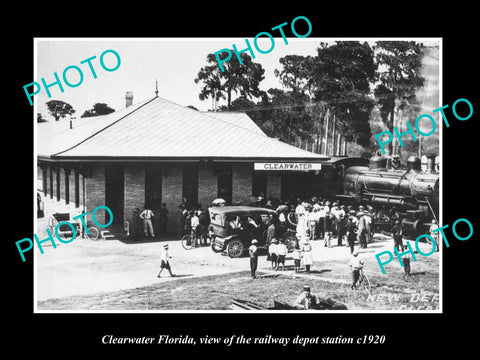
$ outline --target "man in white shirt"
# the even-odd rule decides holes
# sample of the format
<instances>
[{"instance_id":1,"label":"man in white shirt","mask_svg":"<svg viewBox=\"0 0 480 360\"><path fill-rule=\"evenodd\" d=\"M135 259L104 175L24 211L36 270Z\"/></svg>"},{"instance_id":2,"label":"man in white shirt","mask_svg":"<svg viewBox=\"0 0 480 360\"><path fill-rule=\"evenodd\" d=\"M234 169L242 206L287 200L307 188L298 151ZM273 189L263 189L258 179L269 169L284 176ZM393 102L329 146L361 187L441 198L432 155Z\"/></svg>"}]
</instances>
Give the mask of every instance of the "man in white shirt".
<instances>
[{"instance_id":1,"label":"man in white shirt","mask_svg":"<svg viewBox=\"0 0 480 360\"><path fill-rule=\"evenodd\" d=\"M152 235L150 236L155 237L152 221L152 217L154 216L153 212L150 209L146 208L145 209L139 216L143 221L145 237L148 237L148 231Z\"/></svg>"},{"instance_id":2,"label":"man in white shirt","mask_svg":"<svg viewBox=\"0 0 480 360\"><path fill-rule=\"evenodd\" d=\"M298 297L295 301L293 305L295 308L303 310L308 310L313 308L317 305L318 305L320 301L318 296L314 294L311 294L311 291L309 286L303 286L301 294Z\"/></svg>"},{"instance_id":3,"label":"man in white shirt","mask_svg":"<svg viewBox=\"0 0 480 360\"><path fill-rule=\"evenodd\" d=\"M352 282L353 280L351 287L352 291L354 289L358 280L360 276L360 269L364 267L363 266L364 262L358 256L358 251L354 250L351 257L349 264L350 267L352 272Z\"/></svg>"},{"instance_id":4,"label":"man in white shirt","mask_svg":"<svg viewBox=\"0 0 480 360\"><path fill-rule=\"evenodd\" d=\"M258 262L258 252L257 243L258 243L256 239L251 240L251 245L248 250L249 250L250 264L251 274L251 278L254 279L256 278L256 273Z\"/></svg>"},{"instance_id":5,"label":"man in white shirt","mask_svg":"<svg viewBox=\"0 0 480 360\"><path fill-rule=\"evenodd\" d=\"M318 211L314 211L310 210L311 211L306 213L306 220L308 224L309 234L310 241L311 240L315 240L316 231L318 215Z\"/></svg>"},{"instance_id":6,"label":"man in white shirt","mask_svg":"<svg viewBox=\"0 0 480 360\"><path fill-rule=\"evenodd\" d=\"M239 229L243 226L241 226L240 218L241 217L237 216L229 222L229 226L233 229Z\"/></svg>"}]
</instances>

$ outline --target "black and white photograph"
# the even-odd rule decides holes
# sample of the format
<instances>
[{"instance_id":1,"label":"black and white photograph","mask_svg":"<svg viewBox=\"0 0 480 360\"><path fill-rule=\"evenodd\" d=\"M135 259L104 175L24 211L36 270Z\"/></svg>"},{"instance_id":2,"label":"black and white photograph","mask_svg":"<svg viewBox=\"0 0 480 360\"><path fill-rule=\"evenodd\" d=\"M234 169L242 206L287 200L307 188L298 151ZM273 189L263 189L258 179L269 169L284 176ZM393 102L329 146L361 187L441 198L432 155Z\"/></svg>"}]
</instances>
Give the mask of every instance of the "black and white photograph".
<instances>
[{"instance_id":1,"label":"black and white photograph","mask_svg":"<svg viewBox=\"0 0 480 360\"><path fill-rule=\"evenodd\" d=\"M478 81L474 10L465 4L374 3L249 4L243 3L182 3L179 10L167 3L128 2L111 4L22 4L22 11L5 11L13 22L4 21L4 103L3 182L5 285L1 290L6 314L6 350L18 356L79 357L230 357L309 358L354 356L363 359L396 355L407 358L432 357L449 349L469 352L475 345L474 315L478 249L477 143Z\"/></svg>"},{"instance_id":2,"label":"black and white photograph","mask_svg":"<svg viewBox=\"0 0 480 360\"><path fill-rule=\"evenodd\" d=\"M440 150L441 117L421 116L441 107L441 38L376 39L372 38L328 39L293 36L285 38L264 34L250 42L243 39L36 39L37 84L32 84L29 99L34 97L37 119L36 194L41 208L35 223L41 251L33 250L36 266L36 311L124 312L199 311L295 311L304 310L364 312L441 311L441 242L439 236L442 160ZM312 26L303 16L294 23L302 23Z\"/></svg>"}]
</instances>

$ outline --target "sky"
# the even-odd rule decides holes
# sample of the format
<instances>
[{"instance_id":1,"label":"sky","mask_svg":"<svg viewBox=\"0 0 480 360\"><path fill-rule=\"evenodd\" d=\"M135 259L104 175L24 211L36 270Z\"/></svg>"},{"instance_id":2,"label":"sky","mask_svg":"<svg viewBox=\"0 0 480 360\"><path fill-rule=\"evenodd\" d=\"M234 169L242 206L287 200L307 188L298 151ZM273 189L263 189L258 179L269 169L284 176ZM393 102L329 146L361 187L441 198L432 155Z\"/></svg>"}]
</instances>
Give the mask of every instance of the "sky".
<instances>
[{"instance_id":1,"label":"sky","mask_svg":"<svg viewBox=\"0 0 480 360\"><path fill-rule=\"evenodd\" d=\"M200 68L206 65L207 55L223 48L231 48L234 43L240 51L246 47L244 38L110 38L36 38L35 42L36 46L36 55L33 81L40 83L43 77L47 84L55 82L54 71L59 75L64 88L63 94L57 85L50 87L52 98L48 97L43 87L38 95L34 95L35 113L41 113L48 121L53 119L48 113L45 103L50 100L61 100L71 104L76 111L74 116L78 118L96 103L105 103L117 110L125 108L125 95L127 91L133 92L135 103L147 100L155 96L155 82L158 81L158 96L185 106L192 105L203 111L211 109L212 103L210 99L201 102L198 98L202 85L193 83ZM267 54L260 54L253 46L253 39L249 39L255 54L255 62L260 63L265 70L265 78L260 84L260 88L265 91L271 88L282 88L274 73L274 69L280 69L279 59L287 55L316 55L319 42L334 42L332 38L288 38L288 45L280 38L275 38L275 45L272 51ZM77 66L82 70L84 78L78 87L69 87L64 84L62 77L64 69L71 65ZM115 50L120 57L121 63L117 70L109 72L102 69L99 59L104 50ZM107 53L104 58L107 67L114 67L117 61L112 53ZM68 70L67 77L71 83L80 82L76 70ZM258 44L261 49L268 49L271 45L269 38L260 38ZM93 77L88 65L80 61L96 56L91 62L98 77ZM414 39L429 44L439 43L434 39ZM349 40L365 41L373 39L354 38ZM218 105L226 105L222 99Z\"/></svg>"}]
</instances>

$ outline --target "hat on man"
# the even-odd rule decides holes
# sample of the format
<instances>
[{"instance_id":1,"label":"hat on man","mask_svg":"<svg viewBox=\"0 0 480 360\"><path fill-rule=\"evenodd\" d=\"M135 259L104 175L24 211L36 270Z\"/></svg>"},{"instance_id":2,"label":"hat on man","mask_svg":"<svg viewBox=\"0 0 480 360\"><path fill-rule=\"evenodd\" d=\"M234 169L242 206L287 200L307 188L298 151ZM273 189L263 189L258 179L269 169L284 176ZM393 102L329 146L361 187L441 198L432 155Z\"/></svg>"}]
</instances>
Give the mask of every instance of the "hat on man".
<instances>
[{"instance_id":1,"label":"hat on man","mask_svg":"<svg viewBox=\"0 0 480 360\"><path fill-rule=\"evenodd\" d=\"M166 249L170 248L169 247L168 243L167 245L166 243L163 247Z\"/></svg>"},{"instance_id":2,"label":"hat on man","mask_svg":"<svg viewBox=\"0 0 480 360\"><path fill-rule=\"evenodd\" d=\"M311 291L310 286L304 285L302 289L304 291L310 291L310 289Z\"/></svg>"},{"instance_id":3,"label":"hat on man","mask_svg":"<svg viewBox=\"0 0 480 360\"><path fill-rule=\"evenodd\" d=\"M278 243L278 241L275 237L274 240L273 238L271 242L274 243Z\"/></svg>"},{"instance_id":4,"label":"hat on man","mask_svg":"<svg viewBox=\"0 0 480 360\"><path fill-rule=\"evenodd\" d=\"M354 255L352 256L357 256L358 255L358 251L356 250L354 250L352 254Z\"/></svg>"},{"instance_id":5,"label":"hat on man","mask_svg":"<svg viewBox=\"0 0 480 360\"><path fill-rule=\"evenodd\" d=\"M253 244L255 244L259 242L255 239L254 239L250 242Z\"/></svg>"}]
</instances>

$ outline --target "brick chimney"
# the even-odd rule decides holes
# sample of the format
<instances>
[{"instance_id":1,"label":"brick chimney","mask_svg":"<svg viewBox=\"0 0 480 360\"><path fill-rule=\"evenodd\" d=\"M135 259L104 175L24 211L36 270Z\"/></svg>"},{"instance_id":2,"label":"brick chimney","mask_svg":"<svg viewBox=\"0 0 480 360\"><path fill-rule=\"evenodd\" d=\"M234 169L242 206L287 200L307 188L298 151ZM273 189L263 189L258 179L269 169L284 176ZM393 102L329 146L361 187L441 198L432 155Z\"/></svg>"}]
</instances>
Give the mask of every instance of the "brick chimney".
<instances>
[{"instance_id":1,"label":"brick chimney","mask_svg":"<svg viewBox=\"0 0 480 360\"><path fill-rule=\"evenodd\" d=\"M133 103L133 92L129 91L127 91L126 94L125 98L126 100L126 107L128 107L132 105Z\"/></svg>"}]
</instances>

